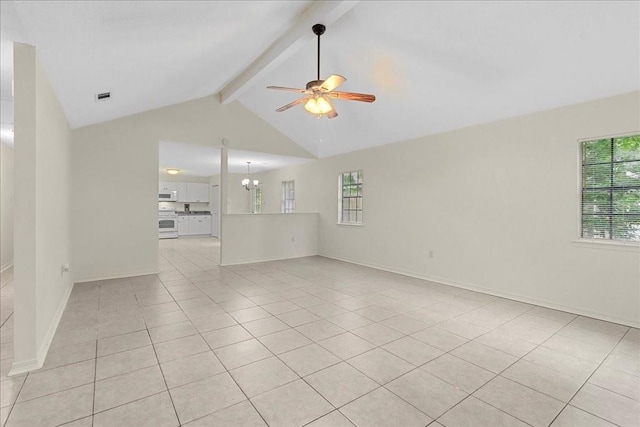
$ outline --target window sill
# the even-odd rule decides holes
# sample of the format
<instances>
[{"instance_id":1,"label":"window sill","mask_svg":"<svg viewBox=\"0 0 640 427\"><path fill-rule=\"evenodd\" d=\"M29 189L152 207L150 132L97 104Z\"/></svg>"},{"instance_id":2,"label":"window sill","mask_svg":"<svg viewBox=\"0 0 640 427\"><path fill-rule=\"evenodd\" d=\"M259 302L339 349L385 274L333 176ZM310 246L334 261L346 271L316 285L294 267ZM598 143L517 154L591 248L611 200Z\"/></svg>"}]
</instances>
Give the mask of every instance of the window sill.
<instances>
[{"instance_id":1,"label":"window sill","mask_svg":"<svg viewBox=\"0 0 640 427\"><path fill-rule=\"evenodd\" d=\"M362 223L347 223L337 222L336 224L340 226L355 227L364 227L364 224Z\"/></svg>"},{"instance_id":2,"label":"window sill","mask_svg":"<svg viewBox=\"0 0 640 427\"><path fill-rule=\"evenodd\" d=\"M640 242L632 242L612 241L608 240L588 239L584 239L580 238L572 241L572 245L578 247L591 248L596 249L617 250L635 252L640 252Z\"/></svg>"}]
</instances>

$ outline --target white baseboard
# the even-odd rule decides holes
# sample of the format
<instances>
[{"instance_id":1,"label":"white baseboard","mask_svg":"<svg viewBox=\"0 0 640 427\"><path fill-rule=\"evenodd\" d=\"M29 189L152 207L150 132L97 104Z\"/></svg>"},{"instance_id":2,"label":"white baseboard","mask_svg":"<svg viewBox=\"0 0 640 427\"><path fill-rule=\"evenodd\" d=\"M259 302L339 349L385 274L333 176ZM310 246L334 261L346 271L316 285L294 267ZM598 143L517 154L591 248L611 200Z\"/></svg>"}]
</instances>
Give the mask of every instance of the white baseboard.
<instances>
[{"instance_id":1,"label":"white baseboard","mask_svg":"<svg viewBox=\"0 0 640 427\"><path fill-rule=\"evenodd\" d=\"M159 274L159 270L155 270L153 271L133 272L124 274L120 273L106 276L96 277L92 277L79 279L74 282L77 284L104 280L119 279L124 278Z\"/></svg>"},{"instance_id":2,"label":"white baseboard","mask_svg":"<svg viewBox=\"0 0 640 427\"><path fill-rule=\"evenodd\" d=\"M224 267L225 266L230 266L243 264L247 264L267 262L287 260L316 256L318 256L317 252L312 254L298 255L294 257L280 257L256 259L244 260L235 261L227 262L220 262L220 266Z\"/></svg>"},{"instance_id":3,"label":"white baseboard","mask_svg":"<svg viewBox=\"0 0 640 427\"><path fill-rule=\"evenodd\" d=\"M42 368L51 344L58 326L68 302L68 301L73 289L74 285L72 282L59 305L54 317L46 333L42 343L39 348L35 359L29 359L24 361L14 362L8 375L9 376L19 375Z\"/></svg>"},{"instance_id":4,"label":"white baseboard","mask_svg":"<svg viewBox=\"0 0 640 427\"><path fill-rule=\"evenodd\" d=\"M9 377L26 374L26 373L37 370L41 368L44 362L41 362L37 358L16 362L13 363L10 371L7 376Z\"/></svg>"},{"instance_id":5,"label":"white baseboard","mask_svg":"<svg viewBox=\"0 0 640 427\"><path fill-rule=\"evenodd\" d=\"M479 292L497 297L504 298L552 309L606 321L636 328L640 328L640 322L583 309L578 307L568 306L550 301L504 292L500 292L484 287L473 284L455 281L449 279L431 276L413 272L395 269L387 266L370 264L348 259L320 254L322 256L327 258L398 274L414 278L426 280L446 285L473 291Z\"/></svg>"},{"instance_id":6,"label":"white baseboard","mask_svg":"<svg viewBox=\"0 0 640 427\"><path fill-rule=\"evenodd\" d=\"M10 268L13 267L14 263L13 260L9 262L8 262L1 266L0 267L0 273L1 273Z\"/></svg>"}]
</instances>

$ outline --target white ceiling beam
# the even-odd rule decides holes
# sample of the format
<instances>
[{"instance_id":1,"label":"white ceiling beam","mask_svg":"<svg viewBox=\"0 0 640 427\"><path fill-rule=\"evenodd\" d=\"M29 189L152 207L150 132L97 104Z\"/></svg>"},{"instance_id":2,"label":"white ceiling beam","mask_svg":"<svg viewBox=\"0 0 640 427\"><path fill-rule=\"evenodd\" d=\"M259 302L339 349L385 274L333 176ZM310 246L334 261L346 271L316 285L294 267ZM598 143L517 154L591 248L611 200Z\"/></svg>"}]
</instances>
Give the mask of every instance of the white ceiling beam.
<instances>
[{"instance_id":1,"label":"white ceiling beam","mask_svg":"<svg viewBox=\"0 0 640 427\"><path fill-rule=\"evenodd\" d=\"M302 14L294 26L277 40L259 57L237 77L224 87L220 93L220 100L222 104L227 104L235 100L246 90L262 77L282 63L315 37L310 28L317 23L329 25L336 21L354 7L359 1L340 1L320 0L312 3Z\"/></svg>"}]
</instances>

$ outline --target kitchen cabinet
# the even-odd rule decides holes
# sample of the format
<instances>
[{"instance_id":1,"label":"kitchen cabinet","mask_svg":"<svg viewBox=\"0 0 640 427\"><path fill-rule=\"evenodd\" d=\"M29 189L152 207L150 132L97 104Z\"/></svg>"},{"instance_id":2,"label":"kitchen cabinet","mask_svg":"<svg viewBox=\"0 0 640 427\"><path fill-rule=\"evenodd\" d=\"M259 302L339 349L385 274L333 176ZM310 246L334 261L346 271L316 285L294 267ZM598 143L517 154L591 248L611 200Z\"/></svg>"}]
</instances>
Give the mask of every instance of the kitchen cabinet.
<instances>
[{"instance_id":1,"label":"kitchen cabinet","mask_svg":"<svg viewBox=\"0 0 640 427\"><path fill-rule=\"evenodd\" d=\"M189 202L188 198L187 187L187 183L185 182L178 182L177 185L177 202Z\"/></svg>"},{"instance_id":2,"label":"kitchen cabinet","mask_svg":"<svg viewBox=\"0 0 640 427\"><path fill-rule=\"evenodd\" d=\"M176 191L177 189L177 183L175 182L159 182L159 191Z\"/></svg>"},{"instance_id":3,"label":"kitchen cabinet","mask_svg":"<svg viewBox=\"0 0 640 427\"><path fill-rule=\"evenodd\" d=\"M176 198L171 200L182 203L208 203L210 198L209 195L209 183L173 182L161 181L159 184L160 193L173 191L177 192ZM212 227L212 215L195 215L182 212L178 215L177 222L177 230L178 236L203 235L211 235Z\"/></svg>"},{"instance_id":4,"label":"kitchen cabinet","mask_svg":"<svg viewBox=\"0 0 640 427\"><path fill-rule=\"evenodd\" d=\"M198 202L203 203L209 203L209 184L205 183L174 182L159 182L159 192L168 191L177 191L177 202L186 203Z\"/></svg>"},{"instance_id":5,"label":"kitchen cabinet","mask_svg":"<svg viewBox=\"0 0 640 427\"><path fill-rule=\"evenodd\" d=\"M211 215L178 215L178 236L197 235L211 235Z\"/></svg>"},{"instance_id":6,"label":"kitchen cabinet","mask_svg":"<svg viewBox=\"0 0 640 427\"><path fill-rule=\"evenodd\" d=\"M202 234L211 235L212 217L211 215L203 215L201 216L202 220L202 224L201 227Z\"/></svg>"},{"instance_id":7,"label":"kitchen cabinet","mask_svg":"<svg viewBox=\"0 0 640 427\"><path fill-rule=\"evenodd\" d=\"M186 202L200 202L209 203L209 185L206 183L187 183L187 198Z\"/></svg>"},{"instance_id":8,"label":"kitchen cabinet","mask_svg":"<svg viewBox=\"0 0 640 427\"><path fill-rule=\"evenodd\" d=\"M189 216L185 215L179 215L178 218L178 236L182 236L189 235Z\"/></svg>"}]
</instances>

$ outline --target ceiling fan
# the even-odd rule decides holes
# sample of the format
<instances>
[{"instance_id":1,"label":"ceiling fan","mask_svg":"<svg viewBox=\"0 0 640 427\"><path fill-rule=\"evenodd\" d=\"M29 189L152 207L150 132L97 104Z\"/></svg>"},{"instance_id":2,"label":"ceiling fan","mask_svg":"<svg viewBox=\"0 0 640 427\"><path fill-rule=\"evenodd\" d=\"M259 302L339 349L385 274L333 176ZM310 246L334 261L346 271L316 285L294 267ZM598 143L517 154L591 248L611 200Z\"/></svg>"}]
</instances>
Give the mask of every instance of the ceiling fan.
<instances>
[{"instance_id":1,"label":"ceiling fan","mask_svg":"<svg viewBox=\"0 0 640 427\"><path fill-rule=\"evenodd\" d=\"M330 119L339 116L332 104L330 99L348 100L372 103L376 99L374 95L368 94L335 91L336 88L346 81L346 78L339 75L331 75L325 80L320 80L320 36L325 33L326 27L321 24L316 24L311 28L318 38L317 47L317 79L310 81L306 84L306 89L300 89L276 86L268 86L269 89L297 92L305 95L305 96L277 109L278 113L289 109L297 105L304 103L304 109L310 113L319 117L325 115Z\"/></svg>"}]
</instances>

